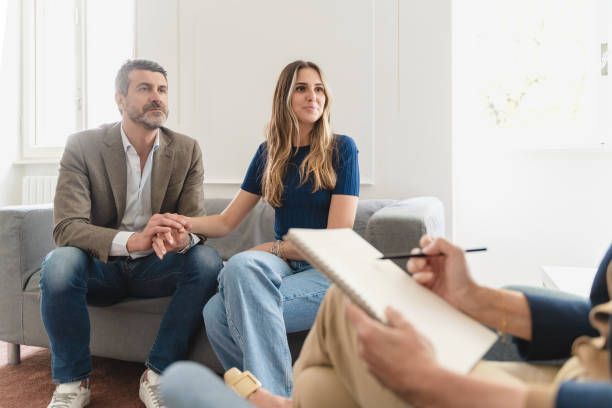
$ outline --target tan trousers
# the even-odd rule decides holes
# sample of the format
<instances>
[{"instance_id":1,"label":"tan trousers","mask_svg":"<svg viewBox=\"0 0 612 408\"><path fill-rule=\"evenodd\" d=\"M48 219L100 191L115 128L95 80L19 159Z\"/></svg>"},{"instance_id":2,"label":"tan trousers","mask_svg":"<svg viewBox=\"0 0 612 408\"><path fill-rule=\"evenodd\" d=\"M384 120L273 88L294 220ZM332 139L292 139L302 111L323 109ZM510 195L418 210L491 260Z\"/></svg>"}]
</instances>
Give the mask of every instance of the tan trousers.
<instances>
[{"instance_id":1,"label":"tan trousers","mask_svg":"<svg viewBox=\"0 0 612 408\"><path fill-rule=\"evenodd\" d=\"M294 366L293 406L303 408L326 407L342 408L355 407L409 407L410 405L383 386L369 373L365 364L357 355L356 335L351 324L347 321L344 310L344 295L337 287L332 286L323 301L313 327L307 337L299 357ZM558 367L529 365L525 363L505 362L491 362L481 361L472 371L470 375L507 382L551 383L558 371Z\"/></svg>"}]
</instances>

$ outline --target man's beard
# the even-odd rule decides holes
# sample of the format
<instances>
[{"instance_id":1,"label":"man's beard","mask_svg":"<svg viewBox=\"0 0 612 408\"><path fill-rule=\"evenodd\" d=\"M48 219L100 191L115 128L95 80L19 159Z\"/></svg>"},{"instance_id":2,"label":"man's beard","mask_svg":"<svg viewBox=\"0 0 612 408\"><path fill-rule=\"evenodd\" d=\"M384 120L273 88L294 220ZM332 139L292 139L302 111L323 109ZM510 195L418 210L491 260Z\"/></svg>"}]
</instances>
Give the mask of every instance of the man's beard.
<instances>
[{"instance_id":1,"label":"man's beard","mask_svg":"<svg viewBox=\"0 0 612 408\"><path fill-rule=\"evenodd\" d=\"M135 112L135 110L127 109L127 113L130 119L134 122L142 125L149 130L155 130L162 126L167 119L168 114L168 110L164 105L154 102L143 106L143 107L141 112ZM163 111L163 115L157 115L154 117L150 117L146 115L148 111L154 109L160 109Z\"/></svg>"}]
</instances>

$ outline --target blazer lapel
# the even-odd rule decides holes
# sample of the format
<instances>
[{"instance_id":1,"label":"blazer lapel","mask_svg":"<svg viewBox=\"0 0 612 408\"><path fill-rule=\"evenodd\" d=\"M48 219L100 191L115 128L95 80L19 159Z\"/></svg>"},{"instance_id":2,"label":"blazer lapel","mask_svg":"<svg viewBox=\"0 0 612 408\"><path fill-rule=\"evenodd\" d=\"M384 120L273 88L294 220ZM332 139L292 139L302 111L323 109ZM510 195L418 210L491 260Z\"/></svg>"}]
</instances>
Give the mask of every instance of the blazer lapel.
<instances>
[{"instance_id":1,"label":"blazer lapel","mask_svg":"<svg viewBox=\"0 0 612 408\"><path fill-rule=\"evenodd\" d=\"M124 149L121 137L120 128L121 124L120 122L108 130L105 139L105 147L102 154L111 189L114 197L115 204L117 211L117 225L120 224L124 214L126 203L127 177L127 167Z\"/></svg>"},{"instance_id":2,"label":"blazer lapel","mask_svg":"<svg viewBox=\"0 0 612 408\"><path fill-rule=\"evenodd\" d=\"M152 213L156 214L160 212L161 208L168 186L173 167L174 151L172 145L172 139L164 130L164 128L160 128L160 141L159 148L154 152L153 161L153 166L151 178L151 205Z\"/></svg>"}]
</instances>

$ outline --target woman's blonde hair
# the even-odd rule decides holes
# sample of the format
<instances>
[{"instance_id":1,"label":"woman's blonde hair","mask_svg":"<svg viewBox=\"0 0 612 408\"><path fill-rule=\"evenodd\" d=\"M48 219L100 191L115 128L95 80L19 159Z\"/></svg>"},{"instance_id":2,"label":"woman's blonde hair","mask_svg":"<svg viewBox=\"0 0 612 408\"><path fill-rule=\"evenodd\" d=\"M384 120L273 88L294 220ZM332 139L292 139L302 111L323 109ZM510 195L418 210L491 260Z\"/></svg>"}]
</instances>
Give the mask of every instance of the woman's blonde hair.
<instances>
[{"instance_id":1,"label":"woman's blonde hair","mask_svg":"<svg viewBox=\"0 0 612 408\"><path fill-rule=\"evenodd\" d=\"M321 189L334 189L336 182L336 174L332 165L333 152L336 147L335 138L330 126L330 115L331 95L322 72L316 64L306 61L298 60L287 65L281 73L277 82L273 100L271 118L266 128L265 134L267 145L267 159L262 182L262 196L271 206L280 207L284 187L283 181L292 152L293 140L298 140L299 124L291 106L291 102L299 69L312 68L319 74L324 88L326 99L322 115L315 123L310 135L310 151L301 164L299 170L301 186L311 177L313 182L313 193Z\"/></svg>"}]
</instances>

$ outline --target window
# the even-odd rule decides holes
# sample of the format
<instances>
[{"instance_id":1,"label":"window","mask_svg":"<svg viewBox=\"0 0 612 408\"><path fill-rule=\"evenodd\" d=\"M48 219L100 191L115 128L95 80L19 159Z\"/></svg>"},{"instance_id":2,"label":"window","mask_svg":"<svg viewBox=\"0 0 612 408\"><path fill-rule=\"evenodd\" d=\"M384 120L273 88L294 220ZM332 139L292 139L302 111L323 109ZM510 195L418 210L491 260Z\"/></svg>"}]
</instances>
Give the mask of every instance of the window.
<instances>
[{"instance_id":1,"label":"window","mask_svg":"<svg viewBox=\"0 0 612 408\"><path fill-rule=\"evenodd\" d=\"M58 157L68 135L80 130L118 120L118 113L114 100L114 78L120 65L134 54L134 2L122 0L28 0L23 2L23 111L22 118L23 158Z\"/></svg>"},{"instance_id":2,"label":"window","mask_svg":"<svg viewBox=\"0 0 612 408\"><path fill-rule=\"evenodd\" d=\"M454 117L463 124L462 129L486 134L486 138L495 138L505 146L529 148L595 147L609 143L612 127L609 101L610 91L607 60L609 15L608 2L604 0L521 0L507 1L467 0L454 3L454 94L456 111Z\"/></svg>"}]
</instances>

